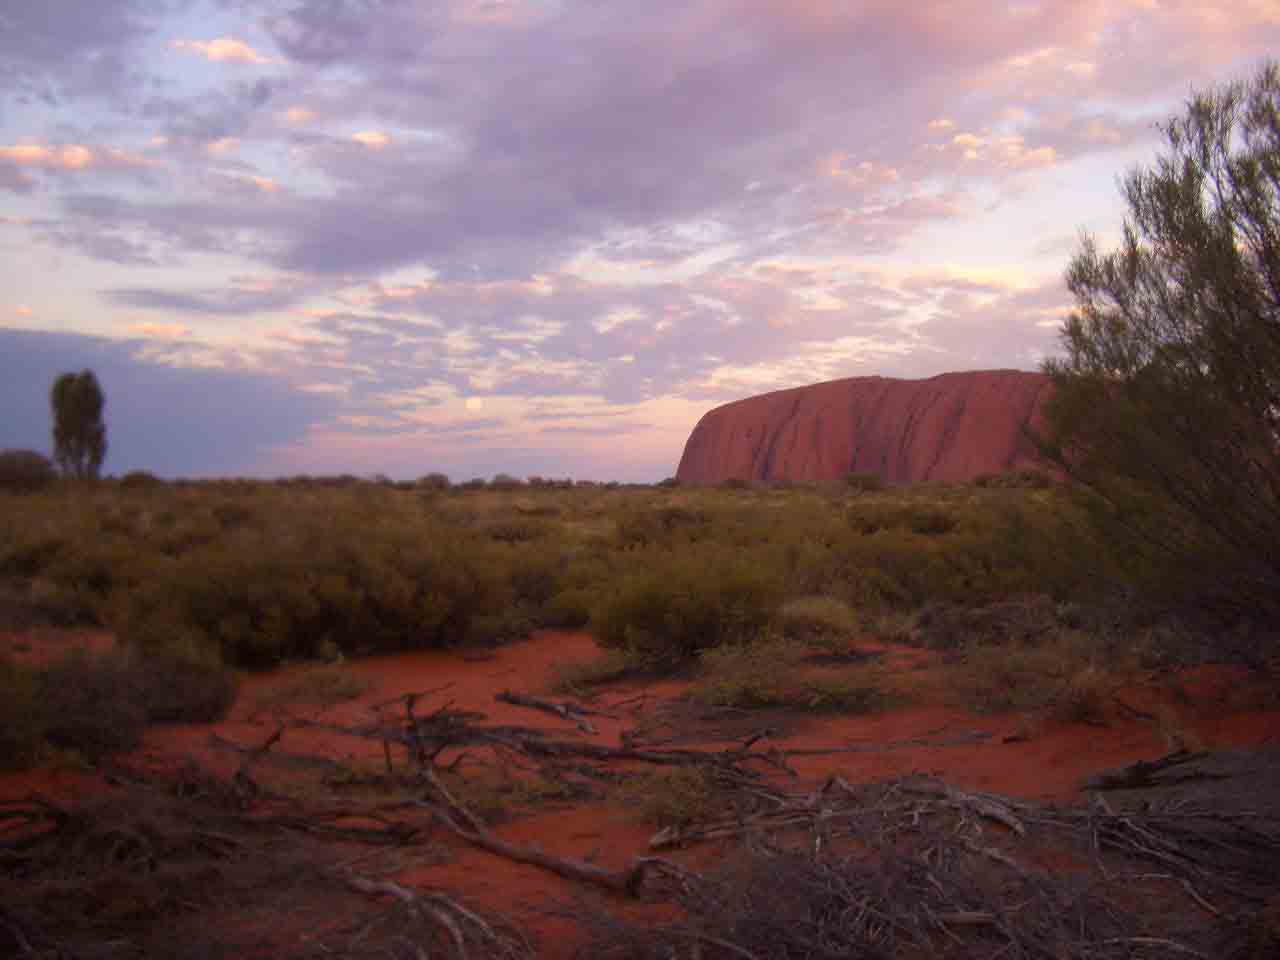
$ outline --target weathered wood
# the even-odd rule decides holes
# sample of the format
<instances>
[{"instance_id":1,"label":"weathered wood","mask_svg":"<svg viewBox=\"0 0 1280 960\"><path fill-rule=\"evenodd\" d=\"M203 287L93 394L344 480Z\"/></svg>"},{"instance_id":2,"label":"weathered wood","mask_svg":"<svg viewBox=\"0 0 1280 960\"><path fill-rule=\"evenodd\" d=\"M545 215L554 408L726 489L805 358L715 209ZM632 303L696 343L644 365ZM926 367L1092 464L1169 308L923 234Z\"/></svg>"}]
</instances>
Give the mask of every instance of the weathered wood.
<instances>
[{"instance_id":1,"label":"weathered wood","mask_svg":"<svg viewBox=\"0 0 1280 960\"><path fill-rule=\"evenodd\" d=\"M585 717L590 711L580 706L567 701L560 703L543 700L509 690L503 690L494 696L495 701L536 710L553 715L573 724L584 733L594 735L599 732Z\"/></svg>"},{"instance_id":2,"label":"weathered wood","mask_svg":"<svg viewBox=\"0 0 1280 960\"><path fill-rule=\"evenodd\" d=\"M1104 772L1087 778L1082 785L1083 789L1103 791L1107 790L1140 789L1168 785L1171 781L1158 781L1159 775L1167 771L1204 758L1209 754L1203 751L1194 752L1179 750L1152 761L1139 761L1128 766ZM1191 773L1182 776L1171 782L1183 782L1193 779L1217 779L1216 775Z\"/></svg>"},{"instance_id":3,"label":"weathered wood","mask_svg":"<svg viewBox=\"0 0 1280 960\"><path fill-rule=\"evenodd\" d=\"M1007 802L994 796L964 792L948 784L930 781L906 781L901 788L906 792L941 797L960 807L971 809L980 816L1006 826L1019 836L1026 836L1026 827L1013 811Z\"/></svg>"}]
</instances>

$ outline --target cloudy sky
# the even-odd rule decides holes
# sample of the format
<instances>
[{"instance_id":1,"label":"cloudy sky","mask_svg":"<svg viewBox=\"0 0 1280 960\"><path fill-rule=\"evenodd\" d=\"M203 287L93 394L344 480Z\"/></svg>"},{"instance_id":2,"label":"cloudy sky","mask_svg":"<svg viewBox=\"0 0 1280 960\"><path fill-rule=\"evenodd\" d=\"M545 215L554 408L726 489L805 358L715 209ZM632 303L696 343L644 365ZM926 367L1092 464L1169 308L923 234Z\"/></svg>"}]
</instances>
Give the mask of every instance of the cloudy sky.
<instances>
[{"instance_id":1,"label":"cloudy sky","mask_svg":"<svg viewBox=\"0 0 1280 960\"><path fill-rule=\"evenodd\" d=\"M1061 276L1082 229L1114 242L1123 215L1115 179L1157 150L1155 122L1175 112L1194 89L1246 74L1280 43L1277 0L144 0L2 0L0 23L0 444L49 450L48 384L59 371L93 367L108 393L109 472L143 468L166 475L447 472L456 479L506 473L652 481L673 473L689 429L710 406L763 391L849 375L924 376L959 369L1038 366L1069 304Z\"/></svg>"}]
</instances>

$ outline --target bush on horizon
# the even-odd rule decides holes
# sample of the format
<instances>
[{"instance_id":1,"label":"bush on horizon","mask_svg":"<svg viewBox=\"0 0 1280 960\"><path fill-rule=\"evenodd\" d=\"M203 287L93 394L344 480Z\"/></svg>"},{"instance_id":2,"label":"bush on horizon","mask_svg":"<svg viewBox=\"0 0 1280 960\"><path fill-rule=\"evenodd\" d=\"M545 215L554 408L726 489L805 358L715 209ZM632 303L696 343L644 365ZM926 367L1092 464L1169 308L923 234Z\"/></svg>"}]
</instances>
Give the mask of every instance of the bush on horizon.
<instances>
[{"instance_id":1,"label":"bush on horizon","mask_svg":"<svg viewBox=\"0 0 1280 960\"><path fill-rule=\"evenodd\" d=\"M29 493L42 490L54 485L57 479L57 472L51 460L38 452L29 450L0 450L0 491L19 493Z\"/></svg>"}]
</instances>

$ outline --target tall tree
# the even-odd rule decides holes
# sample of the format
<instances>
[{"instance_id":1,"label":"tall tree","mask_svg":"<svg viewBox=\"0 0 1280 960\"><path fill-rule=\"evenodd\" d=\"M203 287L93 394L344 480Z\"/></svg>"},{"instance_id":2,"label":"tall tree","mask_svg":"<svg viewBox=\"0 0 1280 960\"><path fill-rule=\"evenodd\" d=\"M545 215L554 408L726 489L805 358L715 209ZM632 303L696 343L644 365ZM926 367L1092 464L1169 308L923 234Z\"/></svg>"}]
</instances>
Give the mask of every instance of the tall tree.
<instances>
[{"instance_id":1,"label":"tall tree","mask_svg":"<svg viewBox=\"0 0 1280 960\"><path fill-rule=\"evenodd\" d=\"M96 479L107 451L106 427L103 418L105 397L94 373L90 369L78 373L64 373L55 380L50 395L53 418L54 460L64 475L78 479Z\"/></svg>"},{"instance_id":2,"label":"tall tree","mask_svg":"<svg viewBox=\"0 0 1280 960\"><path fill-rule=\"evenodd\" d=\"M1268 63L1251 78L1193 97L1182 114L1162 126L1165 148L1153 165L1130 172L1121 187L1129 211L1120 248L1103 254L1093 239L1085 237L1066 274L1078 306L1060 331L1066 355L1045 365L1057 388L1048 412L1047 452L1064 470L1098 494L1115 531L1181 596L1280 617L1280 69Z\"/></svg>"}]
</instances>

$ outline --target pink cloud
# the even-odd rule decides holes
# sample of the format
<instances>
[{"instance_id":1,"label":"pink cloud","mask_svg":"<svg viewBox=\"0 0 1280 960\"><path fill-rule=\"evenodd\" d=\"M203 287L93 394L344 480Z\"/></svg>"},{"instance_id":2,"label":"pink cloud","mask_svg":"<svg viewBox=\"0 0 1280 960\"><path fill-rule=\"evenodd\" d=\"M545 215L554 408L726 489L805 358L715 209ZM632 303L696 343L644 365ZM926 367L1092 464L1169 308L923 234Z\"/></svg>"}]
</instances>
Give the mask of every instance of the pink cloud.
<instances>
[{"instance_id":1,"label":"pink cloud","mask_svg":"<svg viewBox=\"0 0 1280 960\"><path fill-rule=\"evenodd\" d=\"M259 53L245 41L229 36L224 36L210 41L188 40L179 39L172 42L172 48L200 56L209 61L250 65L261 65L270 64L276 61Z\"/></svg>"},{"instance_id":2,"label":"pink cloud","mask_svg":"<svg viewBox=\"0 0 1280 960\"><path fill-rule=\"evenodd\" d=\"M127 328L130 333L147 339L174 340L184 338L190 334L189 329L183 325L175 323L158 323L142 322L132 324Z\"/></svg>"},{"instance_id":3,"label":"pink cloud","mask_svg":"<svg viewBox=\"0 0 1280 960\"><path fill-rule=\"evenodd\" d=\"M95 168L134 168L151 166L153 162L140 154L112 147L93 147L80 144L50 145L33 142L23 142L18 144L0 147L0 162L6 162L15 166L60 171L79 171Z\"/></svg>"},{"instance_id":4,"label":"pink cloud","mask_svg":"<svg viewBox=\"0 0 1280 960\"><path fill-rule=\"evenodd\" d=\"M372 149L382 149L390 144L391 139L385 132L369 130L367 131L362 131L352 134L351 139L354 141Z\"/></svg>"}]
</instances>

